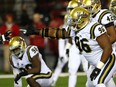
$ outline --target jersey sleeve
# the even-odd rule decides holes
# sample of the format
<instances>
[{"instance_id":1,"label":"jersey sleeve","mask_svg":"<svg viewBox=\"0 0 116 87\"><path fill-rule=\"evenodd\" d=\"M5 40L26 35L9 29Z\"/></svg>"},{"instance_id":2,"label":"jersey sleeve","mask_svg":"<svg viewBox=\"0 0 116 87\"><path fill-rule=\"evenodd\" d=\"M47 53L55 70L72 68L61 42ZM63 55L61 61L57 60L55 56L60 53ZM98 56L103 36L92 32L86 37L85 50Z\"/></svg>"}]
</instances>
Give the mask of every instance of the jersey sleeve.
<instances>
[{"instance_id":1,"label":"jersey sleeve","mask_svg":"<svg viewBox=\"0 0 116 87\"><path fill-rule=\"evenodd\" d=\"M113 14L109 11L105 11L105 13L104 11L102 15L101 13L101 17L100 15L98 22L104 25L105 26L110 25L112 22L112 25L114 21L114 17ZM101 21L100 22L100 20L101 20Z\"/></svg>"},{"instance_id":2,"label":"jersey sleeve","mask_svg":"<svg viewBox=\"0 0 116 87\"><path fill-rule=\"evenodd\" d=\"M33 58L35 55L39 54L39 50L38 50L37 46L32 46L29 50L30 57Z\"/></svg>"},{"instance_id":3,"label":"jersey sleeve","mask_svg":"<svg viewBox=\"0 0 116 87\"><path fill-rule=\"evenodd\" d=\"M91 39L95 39L101 35L105 33L106 33L106 29L103 25L99 24L95 24L95 26L94 24L90 31L90 35Z\"/></svg>"}]
</instances>

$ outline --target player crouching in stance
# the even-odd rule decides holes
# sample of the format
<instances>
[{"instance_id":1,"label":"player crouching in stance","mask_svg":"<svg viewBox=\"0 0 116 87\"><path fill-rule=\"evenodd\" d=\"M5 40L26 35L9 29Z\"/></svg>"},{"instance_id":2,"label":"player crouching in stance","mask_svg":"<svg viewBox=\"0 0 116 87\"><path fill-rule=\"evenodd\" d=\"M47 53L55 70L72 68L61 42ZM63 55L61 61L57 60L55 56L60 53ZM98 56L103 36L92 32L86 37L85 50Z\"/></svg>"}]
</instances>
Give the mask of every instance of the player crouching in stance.
<instances>
[{"instance_id":1,"label":"player crouching in stance","mask_svg":"<svg viewBox=\"0 0 116 87\"><path fill-rule=\"evenodd\" d=\"M38 48L35 46L27 46L25 40L22 38L18 36L17 37L13 37L10 41L9 43L10 47L9 50L10 48L10 63L13 69L14 79L15 77L14 82L14 87L22 87L22 84L21 77L26 76L26 80L30 87L49 87L50 83L50 81L52 74L51 70L49 69L43 60L41 54L39 52Z\"/></svg>"}]
</instances>

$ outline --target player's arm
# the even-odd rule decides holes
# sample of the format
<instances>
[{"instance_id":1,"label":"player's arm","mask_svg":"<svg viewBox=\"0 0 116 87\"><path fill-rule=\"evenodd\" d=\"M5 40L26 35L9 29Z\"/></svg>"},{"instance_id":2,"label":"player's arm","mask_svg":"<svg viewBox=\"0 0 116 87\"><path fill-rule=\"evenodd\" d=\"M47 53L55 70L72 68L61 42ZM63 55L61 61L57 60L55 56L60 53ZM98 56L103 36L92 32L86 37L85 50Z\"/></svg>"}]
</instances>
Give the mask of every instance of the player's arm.
<instances>
[{"instance_id":1,"label":"player's arm","mask_svg":"<svg viewBox=\"0 0 116 87\"><path fill-rule=\"evenodd\" d=\"M43 37L48 37L57 39L62 38L62 39L69 38L70 38L70 29L66 31L63 27L63 29L57 28L50 28L38 29L34 28L36 27L31 26L26 29L20 29L21 32L22 30L24 34L28 36L31 35L41 35Z\"/></svg>"},{"instance_id":2,"label":"player's arm","mask_svg":"<svg viewBox=\"0 0 116 87\"><path fill-rule=\"evenodd\" d=\"M116 31L114 25L112 24L111 26L107 27L107 33L109 36L110 42L113 44L116 40Z\"/></svg>"},{"instance_id":3,"label":"player's arm","mask_svg":"<svg viewBox=\"0 0 116 87\"><path fill-rule=\"evenodd\" d=\"M100 62L104 63L103 64L103 65L99 63L98 63L97 67L101 69L103 66L107 61L111 54L112 50L112 45L109 39L107 34L105 33L103 34L96 39L98 43L103 50L103 51Z\"/></svg>"},{"instance_id":4,"label":"player's arm","mask_svg":"<svg viewBox=\"0 0 116 87\"><path fill-rule=\"evenodd\" d=\"M41 64L39 56L38 55L40 54L36 54L32 59L31 61L32 63L32 69L29 69L27 70L28 74L37 74L38 73L39 75L41 68Z\"/></svg>"},{"instance_id":5,"label":"player's arm","mask_svg":"<svg viewBox=\"0 0 116 87\"><path fill-rule=\"evenodd\" d=\"M98 62L94 70L93 71L90 76L91 80L97 79L96 78L99 74L101 70L107 61L111 54L112 50L112 45L108 36L106 32L106 30L104 26L100 25L99 24L95 30L94 35L95 33L96 41L97 41L99 45L103 50L100 61Z\"/></svg>"}]
</instances>

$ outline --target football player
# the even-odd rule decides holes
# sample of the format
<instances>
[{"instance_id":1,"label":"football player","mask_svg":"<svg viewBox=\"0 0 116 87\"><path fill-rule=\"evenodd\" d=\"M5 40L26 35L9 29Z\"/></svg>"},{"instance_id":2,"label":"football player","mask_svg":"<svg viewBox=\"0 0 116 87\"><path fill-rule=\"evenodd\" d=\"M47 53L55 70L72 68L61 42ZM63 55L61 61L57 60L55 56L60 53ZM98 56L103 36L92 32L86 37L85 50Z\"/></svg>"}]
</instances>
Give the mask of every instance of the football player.
<instances>
[{"instance_id":1,"label":"football player","mask_svg":"<svg viewBox=\"0 0 116 87\"><path fill-rule=\"evenodd\" d=\"M81 55L79 54L79 50L77 49L75 44L73 39L73 42L72 39L69 39L69 41L66 45L66 53L67 57L66 57L64 53L65 51L59 50L61 52L58 52L64 56L65 57L62 57L60 58L59 59L58 64L53 75L52 87L53 86L54 86L60 74L63 67L66 63L68 61L63 61L66 60L66 58L69 57L68 66L69 76L68 87L75 87L76 85L77 76L77 72L81 63L82 63L84 71L86 72L88 68L88 63L85 58ZM64 20L65 24L64 27L65 25L64 29L65 28L69 27L68 18L69 15L71 10L74 8L79 6L80 4L81 6L80 2L75 1L71 1L68 3L67 10L67 14L65 16ZM62 50L63 49L64 49L63 45L65 44L59 44ZM60 41L64 41L65 40L60 39ZM62 58L62 61L61 60L61 59Z\"/></svg>"},{"instance_id":2,"label":"football player","mask_svg":"<svg viewBox=\"0 0 116 87\"><path fill-rule=\"evenodd\" d=\"M6 41L9 41L11 37L11 33L12 34L10 30L9 29L6 33L0 36L0 44L3 44L5 40Z\"/></svg>"},{"instance_id":3,"label":"football player","mask_svg":"<svg viewBox=\"0 0 116 87\"><path fill-rule=\"evenodd\" d=\"M68 83L68 87L76 87L76 83L78 78L77 77L77 72L81 63L82 63L83 69L85 73L88 69L88 63L86 59L85 59L83 55L80 54L78 49L76 48L75 41L71 39L70 38L66 46L66 52L67 56L69 56L68 66L69 78ZM81 4L82 3L78 0L78 2L76 1L72 1L72 4L71 2L70 4L71 0L69 3L68 7L67 8L67 14L70 14L70 11L76 7L79 7ZM66 20L69 20L69 21L66 22L69 22L69 23L66 24L70 25L70 21L70 17L69 19ZM73 28L72 26L71 28Z\"/></svg>"},{"instance_id":4,"label":"football player","mask_svg":"<svg viewBox=\"0 0 116 87\"><path fill-rule=\"evenodd\" d=\"M24 76L26 76L26 80L30 87L49 87L50 85L50 81L52 74L51 70L49 69L43 60L41 54L40 54L38 49L37 47L32 45L33 46L27 46L25 41L22 37L17 36L15 37L14 37L10 40L9 44L10 48L9 46L10 52L10 63L13 69L14 79L14 87L22 87L22 82L21 78Z\"/></svg>"},{"instance_id":5,"label":"football player","mask_svg":"<svg viewBox=\"0 0 116 87\"><path fill-rule=\"evenodd\" d=\"M76 37L75 35L72 37L75 41L76 45L80 51L91 65L93 65L90 77L88 78L90 78L92 82L95 87L106 87L106 83L111 79L113 74L116 70L116 66L115 55L116 54L112 53L112 45L110 41L109 37L104 26L99 23L94 22L96 21L91 21L90 23L90 16L89 11L83 8L78 8L80 7L73 9L70 14L71 19L70 21L72 26L75 27L73 30L68 29L70 30L65 31L65 29L59 30L59 28L53 29L45 28L41 30L35 31L37 30L33 28L35 27L29 27L25 30L23 30L26 35L36 34L37 35L42 35L44 37L49 37L53 38L53 37L58 39L59 38L70 38L71 32L75 32L76 33Z\"/></svg>"},{"instance_id":6,"label":"football player","mask_svg":"<svg viewBox=\"0 0 116 87\"><path fill-rule=\"evenodd\" d=\"M86 35L87 32L86 32L86 30L84 30L85 28L83 30L80 30L80 32L77 34L77 40L76 40L77 41L77 46L80 48L80 52L82 51L82 52L85 51L86 53L83 53L84 56L86 56L86 59L87 59L87 56L88 58L92 58L92 54L90 53L91 54L91 57L90 57L90 55L86 55L86 53L89 54L89 52L91 51L91 49L90 50L91 46L94 46L90 43L91 45L89 49L89 45L87 46L87 44L86 41L88 42L91 42L91 41L87 41L87 40L85 40L85 37L87 39L87 36L89 40L89 36L91 40L93 38L94 40L96 40L102 49L103 49L103 54L101 55L101 54L97 54L97 53L95 53L96 55L99 55L99 58L101 56L101 60L102 60L103 56L106 57L106 55L105 55L105 49L102 48L102 46L104 47L106 45L104 44L104 46L103 46L103 44L101 44L101 41L99 41L100 39L99 39L100 37L104 37L106 31L105 31L105 28L103 28L103 26L101 27L101 29L100 29L100 26L99 27L96 24L95 25L93 25L93 27L91 28L91 30L88 30L89 28L87 29L88 32L90 32L90 35L88 36L88 35ZM107 81L109 81L108 79L110 79L112 76L109 76L107 75L105 76L105 73L110 74L112 73L113 74L113 72L112 71L116 71L112 69L112 71L108 72L108 68L107 71L105 71L106 68L105 67L107 67L106 65L109 63L106 63L106 65L105 66L104 69L101 70L100 73L101 73L101 75L97 73L100 71L96 69L100 69L99 64L100 66L104 65L103 62L99 61L99 63L98 62L96 64L98 64L98 66L95 66L94 64L92 64L94 66L92 67L92 74L90 75L90 78L93 82L94 87L102 87L103 86L103 87L107 87L105 86L105 83L107 83ZM74 18L76 14L75 14L75 10L72 12L73 14ZM88 27L91 26L89 24L86 27L88 26ZM115 57L114 60L111 61L115 62ZM94 28L93 27L96 27L94 31ZM89 62L91 61L92 62L91 59L90 60ZM76 21L77 19L75 18ZM98 27L98 29L96 29ZM104 30L102 31L102 29ZM100 32L101 30L102 32ZM83 34L85 34L84 36ZM94 43L93 41L92 43ZM81 48L81 46L83 47ZM92 50L93 52L94 50ZM95 56L94 53L93 54ZM106 76L108 76L107 78ZM108 78L108 77L110 77L110 78ZM104 39L101 39L104 40ZM86 47L85 44L86 44ZM94 68L97 67L97 68ZM96 75L96 76L93 76ZM99 30L97 31L97 30ZM99 35L101 35L99 36ZM108 38L108 36L107 37ZM94 45L95 46L95 44ZM97 50L96 51L97 52ZM109 62L107 61L107 62ZM102 63L100 64L100 63ZM114 66L114 67L116 67ZM73 12L74 12L74 13ZM80 15L80 14L79 14ZM81 17L80 17L81 18ZM83 19L84 20L84 19ZM81 20L80 20L81 21ZM95 25L96 25L96 26ZM92 28L93 28L93 29ZM98 36L97 35L98 35ZM97 36L97 37L96 36ZM94 37L94 38L93 37ZM105 42L104 42L105 43ZM110 43L110 42L109 42ZM88 49L88 50L87 49ZM85 54L85 55L84 54ZM99 68L98 68L99 67ZM105 73L104 72L105 72ZM98 76L97 76L98 75ZM102 76L103 75L103 76ZM104 77L105 76L105 77ZM105 82L106 81L106 82ZM89 87L90 87L90 86Z\"/></svg>"},{"instance_id":7,"label":"football player","mask_svg":"<svg viewBox=\"0 0 116 87\"><path fill-rule=\"evenodd\" d=\"M105 26L108 34L111 42L113 45L113 51L115 51L115 47L114 43L116 40L116 31L114 25L114 18L112 12L107 9L101 9L101 5L100 0L84 0L83 2L83 6L91 12L92 18L95 22L96 21ZM89 78L87 82L87 87L90 87L91 84ZM116 87L114 86L116 85L109 83L111 87L112 84L112 87ZM92 69L89 69L88 74L90 74L91 70Z\"/></svg>"}]
</instances>

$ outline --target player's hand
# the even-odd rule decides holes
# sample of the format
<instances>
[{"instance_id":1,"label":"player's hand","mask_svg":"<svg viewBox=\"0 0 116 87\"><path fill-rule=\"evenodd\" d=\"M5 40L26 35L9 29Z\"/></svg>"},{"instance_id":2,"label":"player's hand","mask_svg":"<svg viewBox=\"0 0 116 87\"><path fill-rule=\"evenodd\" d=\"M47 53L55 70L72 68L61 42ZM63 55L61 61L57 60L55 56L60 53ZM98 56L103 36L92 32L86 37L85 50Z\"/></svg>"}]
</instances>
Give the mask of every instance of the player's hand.
<instances>
[{"instance_id":1,"label":"player's hand","mask_svg":"<svg viewBox=\"0 0 116 87\"><path fill-rule=\"evenodd\" d=\"M9 29L3 36L2 34L2 40L5 41L9 41L11 37L12 33Z\"/></svg>"},{"instance_id":2,"label":"player's hand","mask_svg":"<svg viewBox=\"0 0 116 87\"><path fill-rule=\"evenodd\" d=\"M33 26L32 25L28 26L24 28L23 28L19 30L24 33L26 36L33 35L39 35L39 29L37 29Z\"/></svg>"},{"instance_id":3,"label":"player's hand","mask_svg":"<svg viewBox=\"0 0 116 87\"><path fill-rule=\"evenodd\" d=\"M23 76L29 75L28 74L28 73L24 68L16 77L14 81L15 81L16 85L17 84L19 83L17 81Z\"/></svg>"},{"instance_id":4,"label":"player's hand","mask_svg":"<svg viewBox=\"0 0 116 87\"><path fill-rule=\"evenodd\" d=\"M101 70L102 69L95 68L91 74L90 76L91 80L92 81L96 79L96 78L99 74Z\"/></svg>"},{"instance_id":5,"label":"player's hand","mask_svg":"<svg viewBox=\"0 0 116 87\"><path fill-rule=\"evenodd\" d=\"M15 78L14 81L17 85L18 84L18 80L22 77L18 74Z\"/></svg>"},{"instance_id":6,"label":"player's hand","mask_svg":"<svg viewBox=\"0 0 116 87\"><path fill-rule=\"evenodd\" d=\"M69 56L69 49L66 49L66 54L68 58Z\"/></svg>"},{"instance_id":7,"label":"player's hand","mask_svg":"<svg viewBox=\"0 0 116 87\"><path fill-rule=\"evenodd\" d=\"M20 70L22 71L18 74L22 77L23 76L29 75L28 74L27 70L23 69Z\"/></svg>"}]
</instances>

